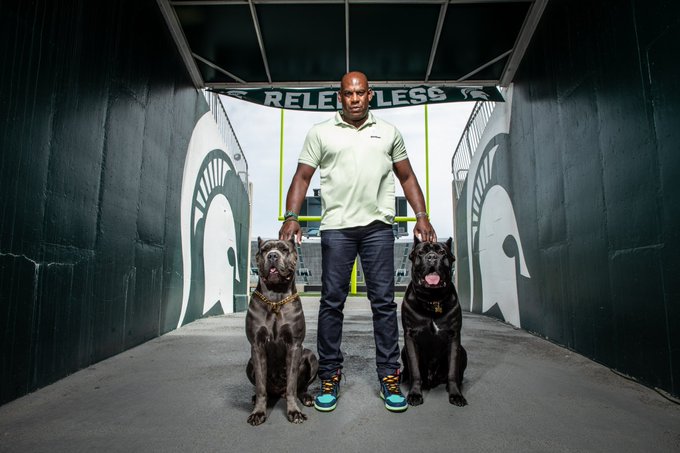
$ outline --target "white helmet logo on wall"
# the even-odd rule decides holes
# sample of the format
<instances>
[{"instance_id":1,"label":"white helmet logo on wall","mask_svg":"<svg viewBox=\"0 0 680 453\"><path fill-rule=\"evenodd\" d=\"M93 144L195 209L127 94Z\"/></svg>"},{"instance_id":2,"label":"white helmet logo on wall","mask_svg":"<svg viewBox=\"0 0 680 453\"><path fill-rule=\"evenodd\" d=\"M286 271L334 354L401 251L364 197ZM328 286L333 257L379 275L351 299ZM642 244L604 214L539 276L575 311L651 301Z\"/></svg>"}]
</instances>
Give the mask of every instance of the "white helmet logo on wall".
<instances>
[{"instance_id":1,"label":"white helmet logo on wall","mask_svg":"<svg viewBox=\"0 0 680 453\"><path fill-rule=\"evenodd\" d=\"M181 224L183 275L182 305L178 323L178 327L209 313L232 313L234 309L234 283L240 281L234 214L224 186L230 176L239 179L225 150L225 146L211 113L207 111L196 124L188 148L183 177L181 201Z\"/></svg>"},{"instance_id":2,"label":"white helmet logo on wall","mask_svg":"<svg viewBox=\"0 0 680 453\"><path fill-rule=\"evenodd\" d=\"M509 130L511 97L508 95L508 101L497 105L492 115L472 161L467 182L467 238L469 262L470 290L470 310L485 313L497 307L505 321L517 327L521 327L519 304L518 281L519 276L530 278L511 197L503 186L494 177L494 162L498 153L506 149L507 134Z\"/></svg>"}]
</instances>

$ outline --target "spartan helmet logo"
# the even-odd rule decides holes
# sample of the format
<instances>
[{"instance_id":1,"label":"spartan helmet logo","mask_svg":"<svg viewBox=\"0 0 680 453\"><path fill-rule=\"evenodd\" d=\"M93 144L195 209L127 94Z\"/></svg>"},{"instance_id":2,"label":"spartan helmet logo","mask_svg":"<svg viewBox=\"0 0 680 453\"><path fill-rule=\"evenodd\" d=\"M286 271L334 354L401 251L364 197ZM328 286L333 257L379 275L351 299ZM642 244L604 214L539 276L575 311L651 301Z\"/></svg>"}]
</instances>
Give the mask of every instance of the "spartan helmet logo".
<instances>
[{"instance_id":1,"label":"spartan helmet logo","mask_svg":"<svg viewBox=\"0 0 680 453\"><path fill-rule=\"evenodd\" d=\"M184 280L181 311L178 322L179 327L206 314L219 314L234 312L234 286L240 279L237 241L234 208L230 203L228 186L241 183L230 159L224 150L224 145L211 113L207 112L197 122L189 143L183 177L181 201L181 231Z\"/></svg>"},{"instance_id":2,"label":"spartan helmet logo","mask_svg":"<svg viewBox=\"0 0 680 453\"><path fill-rule=\"evenodd\" d=\"M461 92L463 95L465 100L476 100L474 99L483 100L489 100L489 95L485 92L484 92L482 87L469 87L467 88L461 88Z\"/></svg>"},{"instance_id":3,"label":"spartan helmet logo","mask_svg":"<svg viewBox=\"0 0 680 453\"><path fill-rule=\"evenodd\" d=\"M248 92L240 90L230 90L225 93L225 94L229 96L244 100L244 95L245 97L248 93Z\"/></svg>"},{"instance_id":4,"label":"spartan helmet logo","mask_svg":"<svg viewBox=\"0 0 680 453\"><path fill-rule=\"evenodd\" d=\"M492 138L468 178L468 239L470 270L471 311L480 311L485 314L496 306L505 321L521 328L518 291L518 274L530 279L511 198L505 188L494 181L494 161L498 151L504 148L508 134L499 134Z\"/></svg>"}]
</instances>

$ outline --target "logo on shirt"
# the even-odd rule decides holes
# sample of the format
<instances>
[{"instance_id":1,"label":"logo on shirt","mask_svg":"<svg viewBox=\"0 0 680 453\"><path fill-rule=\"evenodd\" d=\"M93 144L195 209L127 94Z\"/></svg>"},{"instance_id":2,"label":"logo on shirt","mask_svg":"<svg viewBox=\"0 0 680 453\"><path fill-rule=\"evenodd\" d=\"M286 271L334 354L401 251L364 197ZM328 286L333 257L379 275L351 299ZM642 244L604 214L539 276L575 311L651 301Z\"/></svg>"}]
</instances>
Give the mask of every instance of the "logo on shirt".
<instances>
[{"instance_id":1,"label":"logo on shirt","mask_svg":"<svg viewBox=\"0 0 680 453\"><path fill-rule=\"evenodd\" d=\"M382 137L375 135L371 135L370 138L375 138L379 139Z\"/></svg>"}]
</instances>

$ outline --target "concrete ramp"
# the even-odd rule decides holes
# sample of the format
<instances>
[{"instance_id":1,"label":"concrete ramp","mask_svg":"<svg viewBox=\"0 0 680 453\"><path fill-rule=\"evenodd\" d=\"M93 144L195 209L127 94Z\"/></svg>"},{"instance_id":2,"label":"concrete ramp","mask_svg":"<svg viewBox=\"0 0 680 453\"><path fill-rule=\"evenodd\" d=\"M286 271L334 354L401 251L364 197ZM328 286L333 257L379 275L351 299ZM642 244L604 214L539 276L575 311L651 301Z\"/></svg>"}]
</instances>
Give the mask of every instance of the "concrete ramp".
<instances>
[{"instance_id":1,"label":"concrete ramp","mask_svg":"<svg viewBox=\"0 0 680 453\"><path fill-rule=\"evenodd\" d=\"M346 357L345 374L338 407L333 413L320 413L311 408L303 408L309 420L300 426L287 422L283 400L269 405L267 422L256 428L245 423L251 408L252 387L244 373L250 350L244 335L244 313L202 319L77 373L54 384L0 407L0 452L78 451L249 452L386 451L393 452L497 452L501 451L534 452L680 452L680 407L647 387L636 384L579 355L490 318L465 313L462 338L470 359L462 391L470 404L462 409L449 404L443 386L424 393L424 404L397 415L386 412L378 395L370 310L366 299L351 299L346 310L343 349ZM317 299L304 299L308 325L306 345L315 351Z\"/></svg>"}]
</instances>

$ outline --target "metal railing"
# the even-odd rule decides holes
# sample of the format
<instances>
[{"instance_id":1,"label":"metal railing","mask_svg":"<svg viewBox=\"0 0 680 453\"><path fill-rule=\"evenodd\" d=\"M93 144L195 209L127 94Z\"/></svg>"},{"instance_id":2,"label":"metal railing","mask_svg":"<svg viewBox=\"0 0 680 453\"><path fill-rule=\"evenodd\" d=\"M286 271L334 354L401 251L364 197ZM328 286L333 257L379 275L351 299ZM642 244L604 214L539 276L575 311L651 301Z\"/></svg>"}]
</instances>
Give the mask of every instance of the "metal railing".
<instances>
[{"instance_id":1,"label":"metal railing","mask_svg":"<svg viewBox=\"0 0 680 453\"><path fill-rule=\"evenodd\" d=\"M230 157L238 174L244 185L247 192L248 190L248 163L245 155L222 103L218 94L206 90L202 90L204 96L209 105L210 110L217 124L221 136L227 148L227 153Z\"/></svg>"},{"instance_id":2,"label":"metal railing","mask_svg":"<svg viewBox=\"0 0 680 453\"><path fill-rule=\"evenodd\" d=\"M472 158L480 141L485 128L492 113L496 105L496 102L486 101L477 101L473 109L453 155L451 164L454 184L456 189L455 194L457 200L460 197Z\"/></svg>"}]
</instances>

